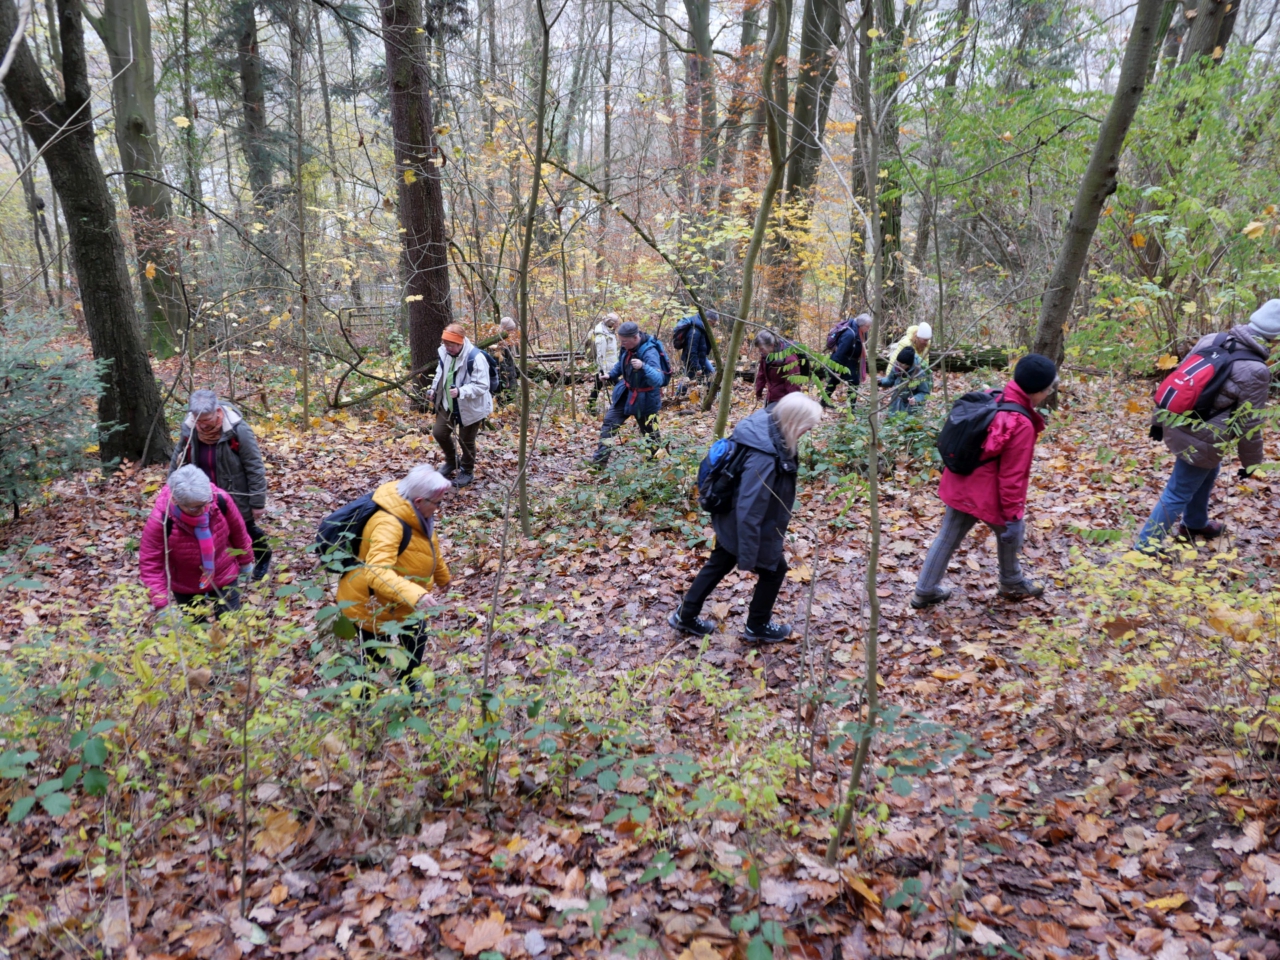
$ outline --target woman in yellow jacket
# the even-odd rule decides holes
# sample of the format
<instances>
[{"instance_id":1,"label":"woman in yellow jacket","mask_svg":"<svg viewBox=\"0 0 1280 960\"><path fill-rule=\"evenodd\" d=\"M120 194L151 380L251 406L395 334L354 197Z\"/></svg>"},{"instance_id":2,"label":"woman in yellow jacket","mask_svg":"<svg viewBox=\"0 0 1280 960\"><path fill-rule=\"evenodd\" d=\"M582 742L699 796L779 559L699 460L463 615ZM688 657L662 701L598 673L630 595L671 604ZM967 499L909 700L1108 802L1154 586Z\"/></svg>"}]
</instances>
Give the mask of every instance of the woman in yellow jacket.
<instances>
[{"instance_id":1,"label":"woman in yellow jacket","mask_svg":"<svg viewBox=\"0 0 1280 960\"><path fill-rule=\"evenodd\" d=\"M347 572L338 583L337 600L351 603L343 608L344 614L355 623L363 641L388 638L384 627L392 622L401 626L397 638L409 655L409 664L400 674L405 677L420 665L426 642L427 622L421 617L411 620L415 612L423 613L438 602L431 587L447 587L451 580L450 570L441 556L433 521L441 503L452 489L452 484L431 467L423 465L413 468L403 480L382 484L372 496L379 508L365 524L359 548L360 565ZM406 529L411 535L402 552L401 547Z\"/></svg>"},{"instance_id":2,"label":"woman in yellow jacket","mask_svg":"<svg viewBox=\"0 0 1280 960\"><path fill-rule=\"evenodd\" d=\"M892 371L900 351L907 346L911 346L915 352L915 357L926 370L929 366L929 349L933 335L931 325L925 322L908 327L904 336L889 347L887 370Z\"/></svg>"}]
</instances>

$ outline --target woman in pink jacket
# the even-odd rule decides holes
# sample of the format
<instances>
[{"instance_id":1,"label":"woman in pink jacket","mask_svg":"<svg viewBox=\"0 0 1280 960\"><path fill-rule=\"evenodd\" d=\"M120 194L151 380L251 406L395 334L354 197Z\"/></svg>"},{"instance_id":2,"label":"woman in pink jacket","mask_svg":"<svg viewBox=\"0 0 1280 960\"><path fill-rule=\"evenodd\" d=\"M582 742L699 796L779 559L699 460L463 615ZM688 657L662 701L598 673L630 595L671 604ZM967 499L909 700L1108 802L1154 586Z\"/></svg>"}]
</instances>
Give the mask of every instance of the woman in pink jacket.
<instances>
[{"instance_id":1,"label":"woman in pink jacket","mask_svg":"<svg viewBox=\"0 0 1280 960\"><path fill-rule=\"evenodd\" d=\"M198 467L188 464L174 471L159 494L144 528L140 549L141 579L150 592L156 610L168 606L170 594L183 608L213 601L214 616L241 607L236 583L240 575L251 573L254 559L253 546L242 517L230 495L213 485Z\"/></svg>"},{"instance_id":2,"label":"woman in pink jacket","mask_svg":"<svg viewBox=\"0 0 1280 960\"><path fill-rule=\"evenodd\" d=\"M929 549L911 602L918 610L948 600L953 588L941 584L951 557L963 539L980 520L997 533L997 550L1000 570L999 595L1011 601L1041 596L1044 587L1024 577L1018 556L1025 532L1025 507L1034 446L1046 423L1036 411L1058 386L1056 365L1047 358L1033 353L1021 359L1015 367L1014 378L1006 384L1000 400L1021 406L1022 411L998 411L989 427L982 452L982 465L969 475L958 475L944 468L938 496L947 506L942 527Z\"/></svg>"}]
</instances>

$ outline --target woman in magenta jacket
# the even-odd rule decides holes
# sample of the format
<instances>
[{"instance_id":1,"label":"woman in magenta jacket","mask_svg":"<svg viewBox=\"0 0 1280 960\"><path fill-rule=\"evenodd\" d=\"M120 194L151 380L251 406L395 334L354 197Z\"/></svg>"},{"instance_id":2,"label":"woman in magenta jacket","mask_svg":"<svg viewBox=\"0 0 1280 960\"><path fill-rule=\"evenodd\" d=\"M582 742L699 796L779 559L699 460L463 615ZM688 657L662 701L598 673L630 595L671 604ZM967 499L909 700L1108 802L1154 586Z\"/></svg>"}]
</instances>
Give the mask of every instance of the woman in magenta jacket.
<instances>
[{"instance_id":1,"label":"woman in magenta jacket","mask_svg":"<svg viewBox=\"0 0 1280 960\"><path fill-rule=\"evenodd\" d=\"M1058 380L1055 364L1047 358L1033 353L1021 359L1015 367L1014 378L1006 384L1000 400L1021 406L1025 412L998 411L988 430L982 453L983 464L969 475L958 475L944 468L938 496L947 506L940 532L930 546L911 601L913 607L920 609L948 600L953 589L941 583L951 557L965 536L981 520L997 534L997 550L1000 570L999 595L1011 601L1037 597L1043 594L1043 586L1025 577L1018 558L1025 531L1025 507L1034 446L1046 423L1036 410L1055 391Z\"/></svg>"},{"instance_id":2,"label":"woman in magenta jacket","mask_svg":"<svg viewBox=\"0 0 1280 960\"><path fill-rule=\"evenodd\" d=\"M254 559L253 546L242 517L230 495L212 484L198 467L188 464L174 471L158 495L152 512L145 524L140 547L141 578L156 610L166 607L171 597L184 608L213 601L214 616L241 606L236 584L240 575L252 572Z\"/></svg>"},{"instance_id":3,"label":"woman in magenta jacket","mask_svg":"<svg viewBox=\"0 0 1280 960\"><path fill-rule=\"evenodd\" d=\"M759 357L754 387L757 400L764 398L766 406L770 406L790 394L802 391L802 386L792 381L791 377L801 375L801 365L797 353L789 351L775 359L770 358L782 353L789 345L782 337L767 330L761 330L753 341Z\"/></svg>"}]
</instances>

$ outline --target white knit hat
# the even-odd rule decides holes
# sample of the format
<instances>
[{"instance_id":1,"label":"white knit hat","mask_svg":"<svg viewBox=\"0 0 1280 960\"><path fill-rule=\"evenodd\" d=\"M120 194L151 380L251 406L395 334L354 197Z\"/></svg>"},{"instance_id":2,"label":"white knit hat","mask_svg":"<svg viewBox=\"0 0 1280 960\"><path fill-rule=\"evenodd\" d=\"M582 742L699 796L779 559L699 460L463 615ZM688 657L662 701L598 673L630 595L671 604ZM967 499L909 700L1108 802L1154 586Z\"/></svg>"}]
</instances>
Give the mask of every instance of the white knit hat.
<instances>
[{"instance_id":1,"label":"white knit hat","mask_svg":"<svg viewBox=\"0 0 1280 960\"><path fill-rule=\"evenodd\" d=\"M1280 340L1280 299L1273 299L1268 301L1253 313L1247 326L1248 331L1255 336L1271 341Z\"/></svg>"},{"instance_id":2,"label":"white knit hat","mask_svg":"<svg viewBox=\"0 0 1280 960\"><path fill-rule=\"evenodd\" d=\"M923 322L918 325L916 333L916 337L923 340L932 340L933 332L931 326L928 322Z\"/></svg>"}]
</instances>

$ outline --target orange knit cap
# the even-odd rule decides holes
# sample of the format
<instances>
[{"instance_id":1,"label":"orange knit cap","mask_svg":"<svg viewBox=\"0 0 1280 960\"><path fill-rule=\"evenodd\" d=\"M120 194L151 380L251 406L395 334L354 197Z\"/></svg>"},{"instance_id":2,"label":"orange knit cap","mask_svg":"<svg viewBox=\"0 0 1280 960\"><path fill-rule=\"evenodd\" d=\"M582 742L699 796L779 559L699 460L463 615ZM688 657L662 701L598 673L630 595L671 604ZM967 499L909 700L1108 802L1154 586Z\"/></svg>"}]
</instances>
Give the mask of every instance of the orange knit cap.
<instances>
[{"instance_id":1,"label":"orange knit cap","mask_svg":"<svg viewBox=\"0 0 1280 960\"><path fill-rule=\"evenodd\" d=\"M451 324L445 329L442 335L442 340L453 343L460 344L465 342L465 332L455 325Z\"/></svg>"}]
</instances>

